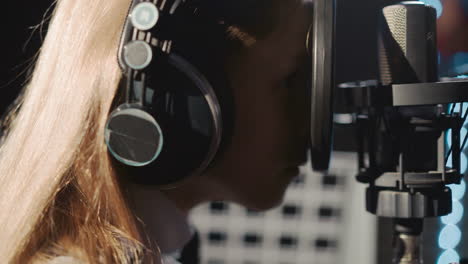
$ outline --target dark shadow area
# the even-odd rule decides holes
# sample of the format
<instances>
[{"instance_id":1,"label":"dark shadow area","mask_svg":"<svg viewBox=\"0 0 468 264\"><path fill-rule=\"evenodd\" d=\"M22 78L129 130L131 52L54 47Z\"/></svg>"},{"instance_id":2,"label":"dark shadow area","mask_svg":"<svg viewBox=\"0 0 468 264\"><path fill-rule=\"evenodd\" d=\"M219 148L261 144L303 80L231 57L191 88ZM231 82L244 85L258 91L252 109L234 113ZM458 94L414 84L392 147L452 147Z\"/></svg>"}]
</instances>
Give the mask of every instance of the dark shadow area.
<instances>
[{"instance_id":1,"label":"dark shadow area","mask_svg":"<svg viewBox=\"0 0 468 264\"><path fill-rule=\"evenodd\" d=\"M42 20L43 15L52 2L51 0L37 1L18 0L16 1L7 1L2 10L7 11L0 18L0 22L2 34L2 54L0 65L0 114L3 114L7 107L17 96L24 81L26 76L25 72L33 57L40 46L41 40L40 30L38 29L32 34L34 26L39 24Z\"/></svg>"}]
</instances>

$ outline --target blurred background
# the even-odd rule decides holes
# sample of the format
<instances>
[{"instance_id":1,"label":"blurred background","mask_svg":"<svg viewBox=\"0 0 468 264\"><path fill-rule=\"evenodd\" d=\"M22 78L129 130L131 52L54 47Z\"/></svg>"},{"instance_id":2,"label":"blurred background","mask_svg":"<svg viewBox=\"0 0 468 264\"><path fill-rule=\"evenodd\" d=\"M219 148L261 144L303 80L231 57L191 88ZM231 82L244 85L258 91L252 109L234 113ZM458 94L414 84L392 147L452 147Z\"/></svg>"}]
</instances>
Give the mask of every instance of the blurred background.
<instances>
[{"instance_id":1,"label":"blurred background","mask_svg":"<svg viewBox=\"0 0 468 264\"><path fill-rule=\"evenodd\" d=\"M330 172L326 174L313 173L308 165L301 169L301 175L291 186L286 196L285 203L280 208L264 213L253 212L232 204L219 202L204 205L193 211L192 219L199 230L202 241L202 264L252 264L257 263L286 264L295 263L328 264L337 263L384 264L391 263L392 226L389 220L379 219L365 212L364 185L355 182L356 162L353 128L343 125L336 125L335 146ZM4 113L9 105L16 97L26 79L27 66L31 64L47 28L39 24L51 13L47 11L52 1L48 0L36 1L17 0L6 2L6 16L0 16L3 37L0 70L0 115ZM376 79L378 75L377 58L377 25L379 10L384 5L397 2L388 0L337 0L337 83L350 81ZM468 0L425 0L438 9L438 40L440 52L440 77L468 74ZM454 213L441 219L426 220L424 239L424 250L427 263L432 263L435 258L437 263L446 264L457 258L468 258L468 243L464 234L468 229L468 220L464 215L465 195L466 184L452 187L454 194ZM462 167L466 170L467 160L465 154L462 158Z\"/></svg>"}]
</instances>

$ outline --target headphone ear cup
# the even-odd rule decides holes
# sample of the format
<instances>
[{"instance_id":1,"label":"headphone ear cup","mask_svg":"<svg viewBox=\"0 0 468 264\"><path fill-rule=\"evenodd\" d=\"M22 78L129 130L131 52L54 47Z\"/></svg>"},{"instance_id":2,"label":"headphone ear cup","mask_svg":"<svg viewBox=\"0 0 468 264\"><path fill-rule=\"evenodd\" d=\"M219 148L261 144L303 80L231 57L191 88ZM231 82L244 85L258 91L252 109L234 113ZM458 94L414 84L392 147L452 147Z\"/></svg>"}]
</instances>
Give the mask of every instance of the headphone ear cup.
<instances>
[{"instance_id":1,"label":"headphone ear cup","mask_svg":"<svg viewBox=\"0 0 468 264\"><path fill-rule=\"evenodd\" d=\"M159 156L163 147L163 133L158 123L153 116L149 114L137 105L123 104L111 113L105 128L105 141L112 156L124 164L133 167L140 167L145 166L155 161Z\"/></svg>"},{"instance_id":2,"label":"headphone ear cup","mask_svg":"<svg viewBox=\"0 0 468 264\"><path fill-rule=\"evenodd\" d=\"M222 129L221 113L219 103L210 84L198 70L183 58L172 53L166 60L161 60L152 65L151 69L155 74L147 79L147 103L145 107L146 114L152 117L157 123L161 130L161 138L164 133L164 146L157 158L143 166L136 166L126 163L127 174L134 183L149 185L170 186L182 180L191 175L195 175L206 169L213 159L220 145Z\"/></svg>"}]
</instances>

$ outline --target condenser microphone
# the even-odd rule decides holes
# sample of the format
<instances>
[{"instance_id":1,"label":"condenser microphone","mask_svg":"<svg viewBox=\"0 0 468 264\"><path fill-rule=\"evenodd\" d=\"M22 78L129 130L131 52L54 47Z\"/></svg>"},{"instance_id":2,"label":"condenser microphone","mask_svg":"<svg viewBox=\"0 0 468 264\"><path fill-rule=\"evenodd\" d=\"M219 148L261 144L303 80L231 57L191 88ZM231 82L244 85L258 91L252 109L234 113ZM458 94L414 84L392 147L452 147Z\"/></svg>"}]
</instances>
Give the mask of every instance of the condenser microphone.
<instances>
[{"instance_id":1,"label":"condenser microphone","mask_svg":"<svg viewBox=\"0 0 468 264\"><path fill-rule=\"evenodd\" d=\"M397 4L388 6L383 8L379 32L379 53L380 77L382 85L412 83L426 83L438 81L438 60L436 40L436 9L419 1L405 1Z\"/></svg>"},{"instance_id":2,"label":"condenser microphone","mask_svg":"<svg viewBox=\"0 0 468 264\"><path fill-rule=\"evenodd\" d=\"M445 185L461 183L462 174L460 172L460 130L465 120L460 114L449 111L444 105L468 100L467 82L438 82L438 61L436 39L436 9L419 1L406 1L384 7L381 12L379 28L379 55L380 77L378 82L358 82L340 85L340 89L354 114L357 131L358 162L359 170L357 180L368 185L366 192L366 207L367 211L381 217L388 217L394 219L393 264L422 264L421 237L424 218L444 216L450 213L452 206L451 190ZM447 155L445 139L449 132L453 138L451 147L452 167L447 167Z\"/></svg>"},{"instance_id":3,"label":"condenser microphone","mask_svg":"<svg viewBox=\"0 0 468 264\"><path fill-rule=\"evenodd\" d=\"M415 107L407 106L392 108L383 110L386 125L377 129L377 162L384 172L399 172L401 176L399 188L394 185L392 191L387 191L381 181L389 180L391 174L385 173L376 181L377 188L369 187L367 193L367 203L369 211L375 211L379 216L394 217L394 264L417 264L422 263L422 251L420 239L424 217L430 216L427 204L437 204L434 208L451 201L442 195L440 199L438 195L447 189L439 186L430 188L426 188L423 184L430 186L431 177L425 173L444 169L445 164L440 164L441 159L445 154L439 140L442 131L436 126L430 125L439 115L437 106L428 104ZM380 81L383 86L392 86L401 84L434 83L438 81L438 64L436 30L436 9L419 1L405 1L383 8L379 32L379 53ZM419 185L411 185L408 176L412 173L419 173L423 176L418 178ZM431 201L426 197L436 197L442 201ZM425 202L418 201L419 197L424 197ZM421 93L416 93L411 97L419 97ZM431 94L429 90L423 92ZM449 209L451 205L444 206Z\"/></svg>"}]
</instances>

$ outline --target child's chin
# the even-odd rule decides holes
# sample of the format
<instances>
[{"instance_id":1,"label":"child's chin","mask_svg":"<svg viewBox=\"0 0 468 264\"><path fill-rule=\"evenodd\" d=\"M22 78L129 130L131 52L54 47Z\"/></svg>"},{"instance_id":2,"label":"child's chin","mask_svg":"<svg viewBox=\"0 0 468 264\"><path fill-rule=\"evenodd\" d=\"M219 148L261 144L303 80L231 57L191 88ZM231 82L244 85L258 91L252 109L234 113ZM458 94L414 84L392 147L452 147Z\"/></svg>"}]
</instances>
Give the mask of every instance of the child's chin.
<instances>
[{"instance_id":1,"label":"child's chin","mask_svg":"<svg viewBox=\"0 0 468 264\"><path fill-rule=\"evenodd\" d=\"M286 190L288 185L286 185L282 188L277 190L272 191L272 190L262 192L261 188L259 188L259 192L256 197L252 197L249 201L244 201L243 205L248 208L255 211L264 211L272 209L278 207L283 203Z\"/></svg>"}]
</instances>

